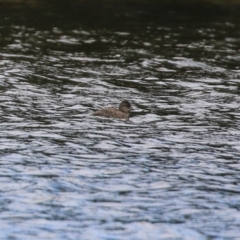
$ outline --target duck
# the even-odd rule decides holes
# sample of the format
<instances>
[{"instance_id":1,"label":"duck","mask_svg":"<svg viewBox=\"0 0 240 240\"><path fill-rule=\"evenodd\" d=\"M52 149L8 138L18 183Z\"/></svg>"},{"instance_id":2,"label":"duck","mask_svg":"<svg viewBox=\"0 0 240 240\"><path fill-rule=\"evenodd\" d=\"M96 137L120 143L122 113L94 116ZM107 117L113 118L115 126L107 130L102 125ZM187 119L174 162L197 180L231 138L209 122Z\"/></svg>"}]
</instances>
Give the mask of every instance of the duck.
<instances>
[{"instance_id":1,"label":"duck","mask_svg":"<svg viewBox=\"0 0 240 240\"><path fill-rule=\"evenodd\" d=\"M103 108L94 112L93 115L98 116L121 119L129 120L129 113L132 108L130 103L126 99L119 104L119 108L117 109L113 107L109 107Z\"/></svg>"}]
</instances>

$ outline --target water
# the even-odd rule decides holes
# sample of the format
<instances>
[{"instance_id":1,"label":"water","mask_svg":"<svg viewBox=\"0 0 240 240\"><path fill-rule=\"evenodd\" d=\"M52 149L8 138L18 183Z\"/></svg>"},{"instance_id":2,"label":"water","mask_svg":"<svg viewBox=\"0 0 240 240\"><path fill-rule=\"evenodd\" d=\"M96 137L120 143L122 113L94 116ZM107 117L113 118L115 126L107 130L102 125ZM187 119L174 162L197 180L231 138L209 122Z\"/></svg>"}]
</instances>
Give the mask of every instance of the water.
<instances>
[{"instance_id":1,"label":"water","mask_svg":"<svg viewBox=\"0 0 240 240\"><path fill-rule=\"evenodd\" d=\"M50 7L43 10L29 8L19 9L1 8L0 70L0 112L0 153L1 163L0 186L0 239L84 239L99 240L184 239L190 240L215 239L240 240L240 135L239 92L240 72L239 65L240 33L239 8L199 6L193 8L158 5L112 5L105 4L94 6L61 6L54 10ZM92 116L93 111L107 105L118 105L122 99L128 99L134 108L129 122L113 119L108 119Z\"/></svg>"}]
</instances>

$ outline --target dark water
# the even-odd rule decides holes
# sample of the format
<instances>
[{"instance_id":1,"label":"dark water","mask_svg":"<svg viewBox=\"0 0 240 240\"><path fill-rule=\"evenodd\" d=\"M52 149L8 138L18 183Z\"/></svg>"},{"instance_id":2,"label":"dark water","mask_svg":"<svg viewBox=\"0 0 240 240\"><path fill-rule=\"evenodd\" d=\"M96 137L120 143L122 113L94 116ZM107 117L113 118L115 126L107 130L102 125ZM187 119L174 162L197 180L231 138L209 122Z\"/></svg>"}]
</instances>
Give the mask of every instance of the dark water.
<instances>
[{"instance_id":1,"label":"dark water","mask_svg":"<svg viewBox=\"0 0 240 240\"><path fill-rule=\"evenodd\" d=\"M220 239L235 240L240 239L240 89L240 7L182 6L177 7L162 5L109 5L58 6L40 9L23 8L15 9L2 7L0 11L0 158L0 239L38 239L135 240L150 239L185 240ZM92 111L107 105L117 105L122 99L129 99L134 109L129 122L91 116Z\"/></svg>"}]
</instances>

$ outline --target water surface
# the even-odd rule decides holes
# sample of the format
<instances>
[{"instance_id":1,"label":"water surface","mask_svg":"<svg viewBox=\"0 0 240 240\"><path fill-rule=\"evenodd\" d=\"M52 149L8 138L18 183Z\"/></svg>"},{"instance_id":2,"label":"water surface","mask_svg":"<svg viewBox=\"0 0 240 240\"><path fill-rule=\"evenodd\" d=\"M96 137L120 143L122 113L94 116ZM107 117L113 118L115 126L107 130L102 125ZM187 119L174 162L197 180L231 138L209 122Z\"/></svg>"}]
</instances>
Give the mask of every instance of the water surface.
<instances>
[{"instance_id":1,"label":"water surface","mask_svg":"<svg viewBox=\"0 0 240 240\"><path fill-rule=\"evenodd\" d=\"M0 69L0 150L1 166L0 215L0 239L127 239L190 239L220 239L237 240L240 236L240 116L239 112L240 60L240 28L239 7L220 7L202 6L199 13L199 7L174 7L162 5L112 5L104 4L93 7L89 5L65 8L47 8L43 10L25 8L15 9L1 8ZM92 116L94 110L110 105L117 106L122 99L129 99L134 109L129 122Z\"/></svg>"}]
</instances>

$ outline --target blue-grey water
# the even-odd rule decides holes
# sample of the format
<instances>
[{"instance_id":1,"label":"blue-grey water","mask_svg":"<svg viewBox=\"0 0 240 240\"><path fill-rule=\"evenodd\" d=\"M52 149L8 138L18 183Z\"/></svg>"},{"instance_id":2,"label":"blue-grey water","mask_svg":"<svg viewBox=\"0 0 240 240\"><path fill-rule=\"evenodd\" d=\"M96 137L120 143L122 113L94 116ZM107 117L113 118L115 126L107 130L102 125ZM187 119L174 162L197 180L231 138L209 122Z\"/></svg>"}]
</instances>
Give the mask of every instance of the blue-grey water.
<instances>
[{"instance_id":1,"label":"blue-grey water","mask_svg":"<svg viewBox=\"0 0 240 240\"><path fill-rule=\"evenodd\" d=\"M63 6L43 9L19 8L1 8L0 33L0 228L0 239L36 239L133 240L157 239L176 240L240 240L240 26L239 7L184 6L174 7L163 5L109 5L102 2L100 6ZM92 111L105 106L117 106L122 99L128 99L134 107L129 121L91 116Z\"/></svg>"}]
</instances>

